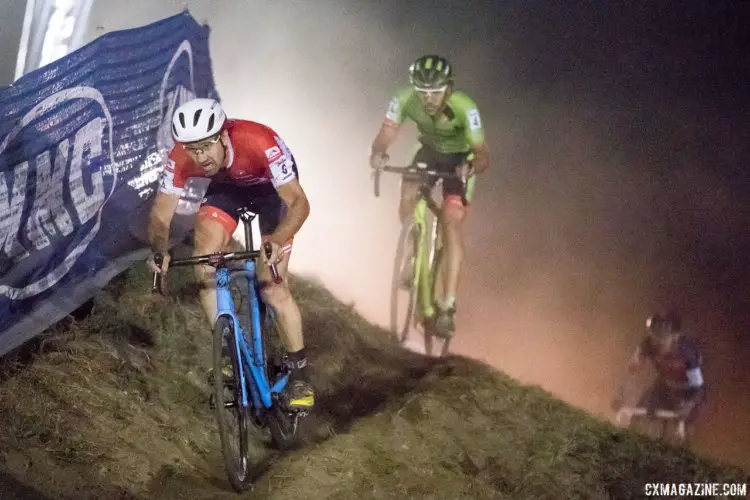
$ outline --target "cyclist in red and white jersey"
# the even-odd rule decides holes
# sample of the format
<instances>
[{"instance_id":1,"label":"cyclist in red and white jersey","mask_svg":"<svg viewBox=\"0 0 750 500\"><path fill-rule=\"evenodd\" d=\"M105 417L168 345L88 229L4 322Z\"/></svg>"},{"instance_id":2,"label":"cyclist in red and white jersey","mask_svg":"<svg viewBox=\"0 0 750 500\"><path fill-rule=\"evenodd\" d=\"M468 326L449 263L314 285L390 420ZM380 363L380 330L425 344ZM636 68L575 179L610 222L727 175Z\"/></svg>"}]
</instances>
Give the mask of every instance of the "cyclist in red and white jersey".
<instances>
[{"instance_id":1,"label":"cyclist in red and white jersey","mask_svg":"<svg viewBox=\"0 0 750 500\"><path fill-rule=\"evenodd\" d=\"M262 239L272 245L270 258L263 257L266 264L276 264L279 274L284 278L278 285L272 281L268 265L257 266L258 277L264 284L262 291L263 299L274 310L293 369L286 398L291 409L308 409L314 405L314 394L307 377L307 364L300 311L290 292L286 277L293 238L308 217L310 204L300 183L296 162L288 147L275 131L262 124L245 120L227 118L219 103L213 99L197 98L183 104L175 111L172 122L172 132L176 143L171 151L159 181L159 191L155 198L150 217L149 239L153 253L163 254L163 263L160 270L151 256L148 263L154 271L165 273L169 267L168 240L170 225L187 178L202 177L212 179L198 213L194 233L194 256L231 250L232 236L238 224L238 209L251 203L258 214ZM200 301L212 328L217 316L217 305L214 268L204 265L194 267L200 287Z\"/></svg>"}]
</instances>

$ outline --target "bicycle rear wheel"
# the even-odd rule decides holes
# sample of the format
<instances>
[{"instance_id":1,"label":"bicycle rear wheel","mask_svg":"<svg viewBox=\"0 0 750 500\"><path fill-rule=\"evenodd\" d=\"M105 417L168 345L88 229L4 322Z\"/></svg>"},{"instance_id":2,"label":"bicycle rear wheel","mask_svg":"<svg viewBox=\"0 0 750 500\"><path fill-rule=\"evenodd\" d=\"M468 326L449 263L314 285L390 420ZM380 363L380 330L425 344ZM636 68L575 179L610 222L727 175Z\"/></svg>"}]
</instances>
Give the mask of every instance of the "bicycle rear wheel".
<instances>
[{"instance_id":1,"label":"bicycle rear wheel","mask_svg":"<svg viewBox=\"0 0 750 500\"><path fill-rule=\"evenodd\" d=\"M418 226L412 223L405 223L402 228L399 238L394 263L392 278L391 309L391 330L394 336L402 343L407 341L413 323L417 300L417 278L415 266L419 240L419 231Z\"/></svg>"},{"instance_id":2,"label":"bicycle rear wheel","mask_svg":"<svg viewBox=\"0 0 750 500\"><path fill-rule=\"evenodd\" d=\"M266 410L264 414L264 422L271 435L271 446L277 450L284 451L291 449L296 444L298 416L283 410L277 398L270 409ZM282 365L282 360L285 354L285 350L278 334L278 326L271 310L265 305L264 312L264 319L262 325L262 336L264 347L266 378L272 386L278 378L283 375L285 371Z\"/></svg>"},{"instance_id":3,"label":"bicycle rear wheel","mask_svg":"<svg viewBox=\"0 0 750 500\"><path fill-rule=\"evenodd\" d=\"M246 490L251 483L249 457L249 442L248 427L249 419L248 408L241 406L241 395L239 365L239 361L235 347L235 331L233 323L229 318L222 316L217 319L214 329L213 358L214 374L213 378L216 415L225 464L232 487L238 492ZM227 358L231 367L232 379L227 381L224 371L228 366L226 362Z\"/></svg>"}]
</instances>

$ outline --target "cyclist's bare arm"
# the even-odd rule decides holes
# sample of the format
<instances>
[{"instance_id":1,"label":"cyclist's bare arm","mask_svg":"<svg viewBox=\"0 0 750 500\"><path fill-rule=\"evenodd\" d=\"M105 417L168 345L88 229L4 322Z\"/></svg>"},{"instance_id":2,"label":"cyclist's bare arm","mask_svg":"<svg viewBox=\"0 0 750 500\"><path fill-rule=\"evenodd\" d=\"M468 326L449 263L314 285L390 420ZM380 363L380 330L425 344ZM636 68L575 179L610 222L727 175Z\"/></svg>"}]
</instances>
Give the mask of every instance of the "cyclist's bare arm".
<instances>
[{"instance_id":1,"label":"cyclist's bare arm","mask_svg":"<svg viewBox=\"0 0 750 500\"><path fill-rule=\"evenodd\" d=\"M400 126L394 122L386 119L383 123L378 134L373 142L371 149L371 156L381 156L386 154L390 146L396 141Z\"/></svg>"},{"instance_id":2,"label":"cyclist's bare arm","mask_svg":"<svg viewBox=\"0 0 750 500\"><path fill-rule=\"evenodd\" d=\"M632 387L634 383L636 374L638 370L642 365L644 361L644 357L642 351L641 346L638 346L631 357L628 365L627 372L619 387L616 399L617 403L622 403L626 396L632 392Z\"/></svg>"},{"instance_id":3,"label":"cyclist's bare arm","mask_svg":"<svg viewBox=\"0 0 750 500\"><path fill-rule=\"evenodd\" d=\"M288 208L285 216L280 222L277 228L270 237L271 241L281 246L297 233L309 215L310 211L310 206L306 195L297 178L275 188L281 198Z\"/></svg>"},{"instance_id":4,"label":"cyclist's bare arm","mask_svg":"<svg viewBox=\"0 0 750 500\"><path fill-rule=\"evenodd\" d=\"M180 198L178 194L169 194L159 191L156 196L150 212L148 231L148 236L150 245L153 251L157 252L166 253L169 249L169 233L171 222Z\"/></svg>"}]
</instances>

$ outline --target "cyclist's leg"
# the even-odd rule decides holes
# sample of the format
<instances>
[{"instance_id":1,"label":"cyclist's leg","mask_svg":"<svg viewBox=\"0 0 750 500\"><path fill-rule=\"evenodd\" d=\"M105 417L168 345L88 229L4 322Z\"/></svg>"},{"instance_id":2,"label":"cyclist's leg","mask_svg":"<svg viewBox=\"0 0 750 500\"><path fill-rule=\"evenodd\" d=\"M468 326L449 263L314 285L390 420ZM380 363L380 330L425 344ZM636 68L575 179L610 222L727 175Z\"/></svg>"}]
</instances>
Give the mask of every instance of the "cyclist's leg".
<instances>
[{"instance_id":1,"label":"cyclist's leg","mask_svg":"<svg viewBox=\"0 0 750 500\"><path fill-rule=\"evenodd\" d=\"M447 336L455 330L453 318L461 268L463 260L464 250L462 231L468 208L463 201L461 183L456 179L446 179L443 183L443 201L441 217L442 221L443 251L443 257L440 273L442 284L443 295L439 304L440 313L436 323L437 332ZM463 154L456 155L441 155L439 166L441 170L451 171L464 162L467 157ZM470 193L467 193L467 204L470 199Z\"/></svg>"},{"instance_id":2,"label":"cyclist's leg","mask_svg":"<svg viewBox=\"0 0 750 500\"><path fill-rule=\"evenodd\" d=\"M289 261L292 248L292 238L283 246L283 258L277 266L277 271L282 279L281 283L274 283L269 266L263 265L258 266L258 276L261 283L261 292L264 302L273 309L279 328L279 333L286 348L292 373L287 393L288 404L291 409L308 409L314 405L314 393L309 381L309 373L300 310L290 291L287 278ZM286 210L282 200L275 191L264 196L260 203L260 231L264 240L274 231L285 215Z\"/></svg>"},{"instance_id":3,"label":"cyclist's leg","mask_svg":"<svg viewBox=\"0 0 750 500\"><path fill-rule=\"evenodd\" d=\"M705 405L706 393L707 390L705 386L700 389L698 394L694 398L690 399L687 394L683 395L682 403L692 405L687 417L684 421L685 425L686 439L689 439L693 436L696 419L700 416Z\"/></svg>"},{"instance_id":4,"label":"cyclist's leg","mask_svg":"<svg viewBox=\"0 0 750 500\"><path fill-rule=\"evenodd\" d=\"M235 209L240 206L237 199L237 194L229 188L209 188L206 195L206 199L199 210L195 226L194 244L193 255L201 255L224 251L231 242L231 237L238 223L238 215ZM199 287L200 301L211 329L217 317L217 304L215 282L215 269L206 265L199 265L194 267L195 274Z\"/></svg>"},{"instance_id":5,"label":"cyclist's leg","mask_svg":"<svg viewBox=\"0 0 750 500\"><path fill-rule=\"evenodd\" d=\"M413 215L416 204L419 186L420 186L419 181L401 178L401 193L399 207L399 219L402 225L410 219Z\"/></svg>"}]
</instances>

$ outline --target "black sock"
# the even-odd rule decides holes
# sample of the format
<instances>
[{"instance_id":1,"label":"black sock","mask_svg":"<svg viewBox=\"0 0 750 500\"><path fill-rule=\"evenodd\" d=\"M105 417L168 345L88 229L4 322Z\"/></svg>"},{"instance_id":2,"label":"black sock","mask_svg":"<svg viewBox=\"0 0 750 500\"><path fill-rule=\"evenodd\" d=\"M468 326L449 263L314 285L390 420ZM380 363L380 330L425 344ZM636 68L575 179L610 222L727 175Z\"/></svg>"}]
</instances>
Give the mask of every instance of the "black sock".
<instances>
[{"instance_id":1,"label":"black sock","mask_svg":"<svg viewBox=\"0 0 750 500\"><path fill-rule=\"evenodd\" d=\"M292 372L292 377L298 379L308 381L308 371L309 371L305 348L303 348L295 352L289 352L287 360Z\"/></svg>"}]
</instances>

